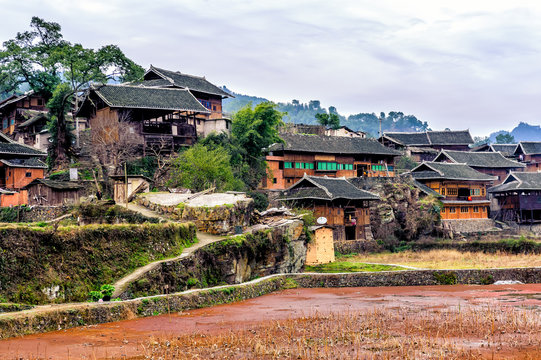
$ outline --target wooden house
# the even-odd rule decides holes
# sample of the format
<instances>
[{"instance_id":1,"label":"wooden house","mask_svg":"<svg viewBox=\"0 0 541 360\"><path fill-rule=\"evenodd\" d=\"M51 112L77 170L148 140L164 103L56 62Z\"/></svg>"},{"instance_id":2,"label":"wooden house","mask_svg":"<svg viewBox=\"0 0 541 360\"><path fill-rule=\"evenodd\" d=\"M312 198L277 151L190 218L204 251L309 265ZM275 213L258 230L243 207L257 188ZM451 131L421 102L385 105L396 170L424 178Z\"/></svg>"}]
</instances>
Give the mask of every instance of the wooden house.
<instances>
[{"instance_id":1,"label":"wooden house","mask_svg":"<svg viewBox=\"0 0 541 360\"><path fill-rule=\"evenodd\" d=\"M291 186L306 175L315 176L340 177L395 177L394 158L401 154L393 149L386 148L376 141L371 139L356 137L326 136L291 134L280 134L285 143L272 144L267 150L266 161L269 169L262 183L262 188L280 190Z\"/></svg>"},{"instance_id":2,"label":"wooden house","mask_svg":"<svg viewBox=\"0 0 541 360\"><path fill-rule=\"evenodd\" d=\"M501 153L504 157L512 159L516 158L514 154L518 144L484 144L471 149L470 151L475 152L497 152Z\"/></svg>"},{"instance_id":3,"label":"wooden house","mask_svg":"<svg viewBox=\"0 0 541 360\"><path fill-rule=\"evenodd\" d=\"M465 164L450 163L442 162L424 162L410 171L411 175L414 179L435 191L442 196L443 208L441 212L442 219L471 219L488 218L490 202L487 198L486 186L490 184L497 178L477 171Z\"/></svg>"},{"instance_id":4,"label":"wooden house","mask_svg":"<svg viewBox=\"0 0 541 360\"><path fill-rule=\"evenodd\" d=\"M22 190L24 187L35 179L43 178L47 167L43 161L47 154L31 147L17 143L4 134L0 133L0 189L5 190L1 196L0 206L13 206L27 204L27 195L26 191Z\"/></svg>"},{"instance_id":5,"label":"wooden house","mask_svg":"<svg viewBox=\"0 0 541 360\"><path fill-rule=\"evenodd\" d=\"M63 181L56 181L48 179L36 179L23 188L28 192L28 205L57 206L76 204L79 203L80 193L83 188L83 186L75 182Z\"/></svg>"},{"instance_id":6,"label":"wooden house","mask_svg":"<svg viewBox=\"0 0 541 360\"><path fill-rule=\"evenodd\" d=\"M360 189L344 178L333 178L304 175L301 179L284 191L281 200L291 207L297 207L312 210L320 225L326 225L333 228L333 241L350 241L368 239L372 239L370 224L370 202L380 200L377 195Z\"/></svg>"},{"instance_id":7,"label":"wooden house","mask_svg":"<svg viewBox=\"0 0 541 360\"><path fill-rule=\"evenodd\" d=\"M399 150L404 154L412 158L417 162L428 161L432 161L437 155L439 151L444 149L449 150L468 151L470 145L474 143L469 130L454 131L446 130L444 131L408 132L384 132L379 140L384 146Z\"/></svg>"},{"instance_id":8,"label":"wooden house","mask_svg":"<svg viewBox=\"0 0 541 360\"><path fill-rule=\"evenodd\" d=\"M495 179L494 185L500 184L507 176L512 171L517 172L523 170L526 166L523 164L509 159L505 157L499 152L472 152L462 151L442 150L433 161L438 162L444 162L465 164L478 171L485 174L498 177L496 181Z\"/></svg>"},{"instance_id":9,"label":"wooden house","mask_svg":"<svg viewBox=\"0 0 541 360\"><path fill-rule=\"evenodd\" d=\"M191 75L175 71L158 68L151 65L150 69L144 74L144 81L135 83L132 85L157 88L170 88L183 89L188 91L206 108L207 112L201 112L196 115L197 128L197 136L204 137L213 132L225 132L229 133L231 130L231 117L223 112L222 104L222 100L233 96L217 86L208 81L205 77Z\"/></svg>"},{"instance_id":10,"label":"wooden house","mask_svg":"<svg viewBox=\"0 0 541 360\"><path fill-rule=\"evenodd\" d=\"M151 147L155 146L166 147L169 151L177 150L181 147L193 145L197 138L198 116L211 114L188 90L176 88L166 88L125 85L104 85L91 88L79 109L77 116L88 118L92 132L92 144L101 142L110 143L118 141L121 136L125 136L129 141L130 145L139 147L143 154Z\"/></svg>"},{"instance_id":11,"label":"wooden house","mask_svg":"<svg viewBox=\"0 0 541 360\"><path fill-rule=\"evenodd\" d=\"M507 177L500 185L487 189L498 202L498 210L493 213L496 220L509 221L514 221L520 223L530 223L541 222L541 172L520 172L516 173L512 172Z\"/></svg>"},{"instance_id":12,"label":"wooden house","mask_svg":"<svg viewBox=\"0 0 541 360\"><path fill-rule=\"evenodd\" d=\"M43 96L32 91L30 91L22 95L13 95L0 102L0 109L1 129L4 134L13 135L17 129L18 125L28 120L33 115L27 115L30 110L37 112L47 112L46 105L47 99L43 97Z\"/></svg>"},{"instance_id":13,"label":"wooden house","mask_svg":"<svg viewBox=\"0 0 541 360\"><path fill-rule=\"evenodd\" d=\"M541 142L531 142L521 141L517 146L514 153L515 157L521 162L527 166L526 171L541 171Z\"/></svg>"}]
</instances>

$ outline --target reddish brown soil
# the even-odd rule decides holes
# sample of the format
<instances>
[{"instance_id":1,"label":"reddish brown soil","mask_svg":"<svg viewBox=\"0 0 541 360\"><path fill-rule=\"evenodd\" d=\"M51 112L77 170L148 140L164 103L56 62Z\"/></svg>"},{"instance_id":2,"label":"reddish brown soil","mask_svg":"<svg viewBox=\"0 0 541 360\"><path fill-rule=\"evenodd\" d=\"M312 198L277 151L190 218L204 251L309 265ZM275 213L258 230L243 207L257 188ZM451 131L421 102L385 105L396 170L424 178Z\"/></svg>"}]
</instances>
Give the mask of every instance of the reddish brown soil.
<instances>
[{"instance_id":1,"label":"reddish brown soil","mask_svg":"<svg viewBox=\"0 0 541 360\"><path fill-rule=\"evenodd\" d=\"M240 331L276 320L294 319L313 314L366 312L378 310L409 309L414 311L443 310L458 306L472 306L491 305L505 308L518 306L541 307L541 284L525 284L527 285L453 286L394 287L292 289L232 304L218 306L179 313L78 328L0 341L0 359L105 359L117 359L139 356L156 338L172 338L194 333L213 335L224 333L230 330ZM518 351L502 348L497 358L517 356Z\"/></svg>"}]
</instances>

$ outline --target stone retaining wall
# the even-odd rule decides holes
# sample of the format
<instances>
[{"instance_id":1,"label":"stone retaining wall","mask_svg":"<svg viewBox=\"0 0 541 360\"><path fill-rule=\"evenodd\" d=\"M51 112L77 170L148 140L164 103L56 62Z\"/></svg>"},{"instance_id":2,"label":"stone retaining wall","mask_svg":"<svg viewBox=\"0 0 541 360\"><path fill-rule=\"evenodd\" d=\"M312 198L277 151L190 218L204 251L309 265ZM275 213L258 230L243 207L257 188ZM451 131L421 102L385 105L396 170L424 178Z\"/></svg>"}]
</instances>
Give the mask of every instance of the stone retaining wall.
<instances>
[{"instance_id":1,"label":"stone retaining wall","mask_svg":"<svg viewBox=\"0 0 541 360\"><path fill-rule=\"evenodd\" d=\"M86 303L45 308L38 310L0 315L0 338L5 338L23 335L71 328L84 325L89 325L181 311L248 299L288 288L303 287L309 288L322 287L390 286L437 285L450 283L467 284L487 284L500 280L516 280L526 283L541 283L541 268L514 268L511 269L461 270L429 270L369 273L318 274L311 273L301 274L273 275L242 284L229 286L222 286L209 289L194 290L168 295L162 295L118 302L100 303Z\"/></svg>"}]
</instances>

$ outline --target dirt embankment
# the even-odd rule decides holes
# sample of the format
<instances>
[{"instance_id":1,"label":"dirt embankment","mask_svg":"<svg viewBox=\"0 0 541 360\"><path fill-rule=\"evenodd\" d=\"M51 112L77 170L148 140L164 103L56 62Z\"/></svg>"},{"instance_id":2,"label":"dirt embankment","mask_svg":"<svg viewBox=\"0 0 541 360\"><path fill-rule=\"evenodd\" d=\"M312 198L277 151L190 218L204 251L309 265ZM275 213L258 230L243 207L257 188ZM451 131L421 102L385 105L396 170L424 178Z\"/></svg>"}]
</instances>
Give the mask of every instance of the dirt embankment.
<instances>
[{"instance_id":1,"label":"dirt embankment","mask_svg":"<svg viewBox=\"0 0 541 360\"><path fill-rule=\"evenodd\" d=\"M181 252L183 247L190 245L195 241L195 227L190 224L171 224L111 225L102 224L96 225L61 227L57 228L51 227L8 226L0 227L0 295L5 301L28 304L42 304L52 302L63 302L86 301L91 290L97 290L102 284L111 284L134 269L155 260L176 255Z\"/></svg>"}]
</instances>

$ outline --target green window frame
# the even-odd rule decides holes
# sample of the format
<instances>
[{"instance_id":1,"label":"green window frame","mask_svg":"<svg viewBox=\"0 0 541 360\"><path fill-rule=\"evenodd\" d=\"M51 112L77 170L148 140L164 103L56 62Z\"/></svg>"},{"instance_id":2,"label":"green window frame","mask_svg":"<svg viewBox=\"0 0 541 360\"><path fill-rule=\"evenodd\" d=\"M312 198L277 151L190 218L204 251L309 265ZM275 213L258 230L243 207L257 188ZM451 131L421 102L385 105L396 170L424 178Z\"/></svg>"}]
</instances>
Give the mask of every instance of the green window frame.
<instances>
[{"instance_id":1,"label":"green window frame","mask_svg":"<svg viewBox=\"0 0 541 360\"><path fill-rule=\"evenodd\" d=\"M313 170L314 168L314 163L306 163L305 165L307 166L304 168L309 169Z\"/></svg>"},{"instance_id":2,"label":"green window frame","mask_svg":"<svg viewBox=\"0 0 541 360\"><path fill-rule=\"evenodd\" d=\"M292 162L284 162L284 168L287 169L291 169L292 167Z\"/></svg>"}]
</instances>

